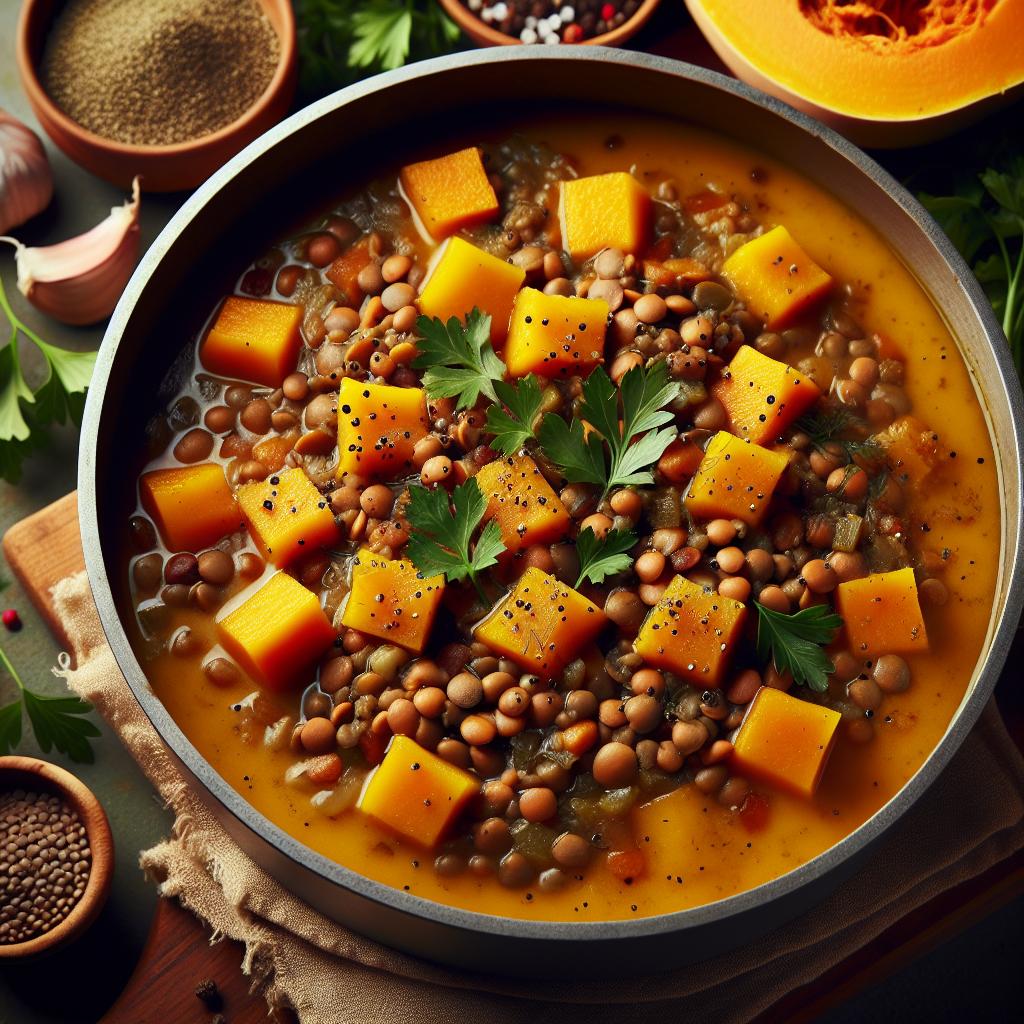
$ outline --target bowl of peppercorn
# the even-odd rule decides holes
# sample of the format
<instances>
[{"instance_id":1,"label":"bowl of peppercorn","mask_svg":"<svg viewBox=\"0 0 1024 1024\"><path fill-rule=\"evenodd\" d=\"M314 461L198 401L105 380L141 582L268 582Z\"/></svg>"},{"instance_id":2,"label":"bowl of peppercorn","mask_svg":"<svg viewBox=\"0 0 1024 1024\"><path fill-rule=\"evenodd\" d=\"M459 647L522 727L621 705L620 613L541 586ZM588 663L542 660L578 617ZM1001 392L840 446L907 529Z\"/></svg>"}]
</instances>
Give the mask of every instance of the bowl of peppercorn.
<instances>
[{"instance_id":1,"label":"bowl of peppercorn","mask_svg":"<svg viewBox=\"0 0 1024 1024\"><path fill-rule=\"evenodd\" d=\"M96 796L78 779L63 768L35 758L20 756L0 756L0 961L27 958L63 946L82 934L97 917L109 893L113 872L114 846L108 820Z\"/></svg>"},{"instance_id":2,"label":"bowl of peppercorn","mask_svg":"<svg viewBox=\"0 0 1024 1024\"><path fill-rule=\"evenodd\" d=\"M296 87L296 36L294 14L289 0L198 0L185 6L174 0L133 0L130 19L121 0L25 0L17 29L16 54L22 84L36 117L53 142L73 160L100 177L126 189L137 174L147 191L175 191L193 188L287 113Z\"/></svg>"},{"instance_id":3,"label":"bowl of peppercorn","mask_svg":"<svg viewBox=\"0 0 1024 1024\"><path fill-rule=\"evenodd\" d=\"M637 33L652 16L661 0L439 0L440 4L466 35L482 46L546 43L583 44L613 46L620 45Z\"/></svg>"}]
</instances>

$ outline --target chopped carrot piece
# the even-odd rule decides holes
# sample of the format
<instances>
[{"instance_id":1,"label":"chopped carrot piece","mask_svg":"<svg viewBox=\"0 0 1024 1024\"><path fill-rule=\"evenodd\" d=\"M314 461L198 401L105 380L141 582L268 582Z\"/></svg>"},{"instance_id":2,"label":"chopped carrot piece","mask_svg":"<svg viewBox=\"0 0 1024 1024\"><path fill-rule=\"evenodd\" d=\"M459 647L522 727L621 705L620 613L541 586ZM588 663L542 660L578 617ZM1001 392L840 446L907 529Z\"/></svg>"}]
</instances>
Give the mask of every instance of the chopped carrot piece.
<instances>
[{"instance_id":1,"label":"chopped carrot piece","mask_svg":"<svg viewBox=\"0 0 1024 1024\"><path fill-rule=\"evenodd\" d=\"M401 186L431 240L440 241L460 230L492 219L499 211L498 201L483 164L480 150L474 146L442 157L405 166L400 171Z\"/></svg>"},{"instance_id":2,"label":"chopped carrot piece","mask_svg":"<svg viewBox=\"0 0 1024 1024\"><path fill-rule=\"evenodd\" d=\"M230 296L224 302L200 349L200 361L209 372L229 378L247 380L275 388L295 369L298 355L303 343L300 331L303 310L301 306L266 300Z\"/></svg>"},{"instance_id":3,"label":"chopped carrot piece","mask_svg":"<svg viewBox=\"0 0 1024 1024\"><path fill-rule=\"evenodd\" d=\"M328 786L332 785L340 779L344 766L338 753L329 753L311 758L306 763L306 776L313 784Z\"/></svg>"},{"instance_id":4,"label":"chopped carrot piece","mask_svg":"<svg viewBox=\"0 0 1024 1024\"><path fill-rule=\"evenodd\" d=\"M560 212L563 246L575 261L585 260L607 246L617 248L626 253L639 254L646 244L650 231L651 203L649 194L631 174L623 171L560 182Z\"/></svg>"},{"instance_id":5,"label":"chopped carrot piece","mask_svg":"<svg viewBox=\"0 0 1024 1024\"><path fill-rule=\"evenodd\" d=\"M576 374L585 375L595 366L603 362L605 332L608 316L608 306L603 300L549 295L532 288L524 288L516 294L504 354L508 375L519 378L533 372L544 377L563 377Z\"/></svg>"},{"instance_id":6,"label":"chopped carrot piece","mask_svg":"<svg viewBox=\"0 0 1024 1024\"><path fill-rule=\"evenodd\" d=\"M508 551L514 552L535 544L549 544L562 538L570 527L570 517L562 502L543 476L533 459L523 453L497 459L481 468L476 478L482 492L488 501L484 519L498 522L503 543Z\"/></svg>"},{"instance_id":7,"label":"chopped carrot piece","mask_svg":"<svg viewBox=\"0 0 1024 1024\"><path fill-rule=\"evenodd\" d=\"M298 556L329 545L338 539L339 532L328 502L300 467L285 470L262 481L254 481L242 486L237 493L239 505L248 522L251 534L267 559L279 567L284 567Z\"/></svg>"},{"instance_id":8,"label":"chopped carrot piece","mask_svg":"<svg viewBox=\"0 0 1024 1024\"><path fill-rule=\"evenodd\" d=\"M711 388L712 394L723 404L729 417L731 431L740 437L757 444L765 444L775 440L820 397L821 392L810 378L787 364L764 355L751 345L742 345L721 377Z\"/></svg>"},{"instance_id":9,"label":"chopped carrot piece","mask_svg":"<svg viewBox=\"0 0 1024 1024\"><path fill-rule=\"evenodd\" d=\"M241 603L217 620L217 631L220 642L228 652L256 680L273 689L283 689L302 680L309 669L334 641L336 634L314 594L287 573L278 572Z\"/></svg>"},{"instance_id":10,"label":"chopped carrot piece","mask_svg":"<svg viewBox=\"0 0 1024 1024\"><path fill-rule=\"evenodd\" d=\"M759 525L770 502L775 488L789 464L789 456L783 452L771 450L745 441L725 431L719 431L709 442L699 467L691 482L685 502L690 513L700 519L738 518L752 526Z\"/></svg>"},{"instance_id":11,"label":"chopped carrot piece","mask_svg":"<svg viewBox=\"0 0 1024 1024\"><path fill-rule=\"evenodd\" d=\"M913 568L908 567L896 571L872 575L842 583L836 589L836 607L844 621L846 634L852 650L858 657L873 658L886 654L910 654L929 650L928 638L920 606Z\"/></svg>"},{"instance_id":12,"label":"chopped carrot piece","mask_svg":"<svg viewBox=\"0 0 1024 1024\"><path fill-rule=\"evenodd\" d=\"M510 593L474 630L475 638L498 654L510 658L526 670L551 678L575 658L578 652L595 638L607 621L604 613L578 592L532 566L524 572Z\"/></svg>"},{"instance_id":13,"label":"chopped carrot piece","mask_svg":"<svg viewBox=\"0 0 1024 1024\"><path fill-rule=\"evenodd\" d=\"M779 689L763 686L757 693L735 738L731 762L738 771L805 798L812 797L819 783L835 741L841 714L833 709L796 698Z\"/></svg>"},{"instance_id":14,"label":"chopped carrot piece","mask_svg":"<svg viewBox=\"0 0 1024 1024\"><path fill-rule=\"evenodd\" d=\"M746 302L749 310L764 320L768 328L774 330L786 327L803 311L825 296L832 288L832 278L809 257L784 227L780 225L741 246L723 263L722 272Z\"/></svg>"},{"instance_id":15,"label":"chopped carrot piece","mask_svg":"<svg viewBox=\"0 0 1024 1024\"><path fill-rule=\"evenodd\" d=\"M606 859L609 870L613 876L622 881L631 881L643 877L646 873L646 859L642 851L637 849L629 850L613 850L608 853Z\"/></svg>"},{"instance_id":16,"label":"chopped carrot piece","mask_svg":"<svg viewBox=\"0 0 1024 1024\"><path fill-rule=\"evenodd\" d=\"M592 719L572 724L561 732L562 749L578 757L590 750L596 743L599 737L599 731L596 723Z\"/></svg>"},{"instance_id":17,"label":"chopped carrot piece","mask_svg":"<svg viewBox=\"0 0 1024 1024\"><path fill-rule=\"evenodd\" d=\"M363 547L353 560L351 586L341 619L342 625L417 652L421 652L429 637L435 616L444 594L445 580L443 574L425 579L411 561L384 558Z\"/></svg>"},{"instance_id":18,"label":"chopped carrot piece","mask_svg":"<svg viewBox=\"0 0 1024 1024\"><path fill-rule=\"evenodd\" d=\"M416 442L426 435L429 428L424 392L420 389L359 382L352 378L343 378L340 387L338 401L338 434L339 456L337 474L341 479L347 472L368 477L391 478L412 472L412 456Z\"/></svg>"},{"instance_id":19,"label":"chopped carrot piece","mask_svg":"<svg viewBox=\"0 0 1024 1024\"><path fill-rule=\"evenodd\" d=\"M428 848L436 845L481 786L479 779L422 747L409 737L398 735L393 738L381 763L372 774L357 803L358 809L406 839Z\"/></svg>"},{"instance_id":20,"label":"chopped carrot piece","mask_svg":"<svg viewBox=\"0 0 1024 1024\"><path fill-rule=\"evenodd\" d=\"M325 272L325 276L340 290L344 293L346 303L351 307L358 308L364 295L357 281L360 271L370 262L369 247L369 238L362 238L350 246L335 259Z\"/></svg>"},{"instance_id":21,"label":"chopped carrot piece","mask_svg":"<svg viewBox=\"0 0 1024 1024\"><path fill-rule=\"evenodd\" d=\"M271 471L279 470L284 466L287 455L294 448L299 436L298 431L294 430L286 434L268 437L256 444L253 450L253 458L259 460Z\"/></svg>"},{"instance_id":22,"label":"chopped carrot piece","mask_svg":"<svg viewBox=\"0 0 1024 1024\"><path fill-rule=\"evenodd\" d=\"M454 237L447 242L419 297L419 306L421 314L447 322L452 317L463 321L474 307L491 316L491 344L500 345L507 335L514 299L525 278L525 270L488 253L459 237Z\"/></svg>"},{"instance_id":23,"label":"chopped carrot piece","mask_svg":"<svg viewBox=\"0 0 1024 1024\"><path fill-rule=\"evenodd\" d=\"M634 649L651 665L666 668L695 685L717 687L739 641L746 616L746 606L740 602L716 594L681 576L675 576L656 605L649 612L634 643Z\"/></svg>"},{"instance_id":24,"label":"chopped carrot piece","mask_svg":"<svg viewBox=\"0 0 1024 1024\"><path fill-rule=\"evenodd\" d=\"M143 506L156 525L167 547L173 551L198 551L240 528L242 519L222 467L211 462L186 467L155 470L143 474L140 480L140 493Z\"/></svg>"}]
</instances>

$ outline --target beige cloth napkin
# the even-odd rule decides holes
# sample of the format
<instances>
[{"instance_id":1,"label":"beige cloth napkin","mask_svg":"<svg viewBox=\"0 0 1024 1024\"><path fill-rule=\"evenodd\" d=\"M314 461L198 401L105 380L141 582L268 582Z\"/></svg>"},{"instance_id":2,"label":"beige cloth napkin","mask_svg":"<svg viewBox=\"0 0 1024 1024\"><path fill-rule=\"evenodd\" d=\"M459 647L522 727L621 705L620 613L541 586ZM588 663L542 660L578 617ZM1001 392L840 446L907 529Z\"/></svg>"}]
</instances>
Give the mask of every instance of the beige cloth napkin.
<instances>
[{"instance_id":1,"label":"beige cloth napkin","mask_svg":"<svg viewBox=\"0 0 1024 1024\"><path fill-rule=\"evenodd\" d=\"M643 977L625 976L596 981L536 982L524 962L520 981L462 973L398 953L351 932L289 893L239 849L188 786L129 689L103 636L84 572L59 583L52 591L57 612L75 643L75 667L65 658L59 671L74 692L93 703L111 724L176 816L172 836L141 855L141 864L165 896L176 898L212 927L214 939L226 936L245 944L243 967L273 1006L292 1006L303 1024L449 1024L453 1021L486 1020L490 1024L603 1024L643 1018L658 1010L679 1011L726 1024L751 1019L791 990L809 982L937 894L980 873L1024 845L1024 763L991 703L949 768L856 874L815 910L760 941L709 962ZM667 940L660 968L672 963L671 940Z\"/></svg>"}]
</instances>

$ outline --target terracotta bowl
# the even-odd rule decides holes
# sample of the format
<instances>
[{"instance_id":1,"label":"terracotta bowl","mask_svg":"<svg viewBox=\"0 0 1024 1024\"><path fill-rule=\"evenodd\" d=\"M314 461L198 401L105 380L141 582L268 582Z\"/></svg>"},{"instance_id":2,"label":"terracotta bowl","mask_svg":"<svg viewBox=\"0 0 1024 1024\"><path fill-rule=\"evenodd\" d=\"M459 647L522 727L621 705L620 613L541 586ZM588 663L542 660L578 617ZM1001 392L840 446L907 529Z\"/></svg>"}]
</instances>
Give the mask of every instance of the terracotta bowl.
<instances>
[{"instance_id":1,"label":"terracotta bowl","mask_svg":"<svg viewBox=\"0 0 1024 1024\"><path fill-rule=\"evenodd\" d=\"M38 121L56 145L82 167L116 185L127 189L135 175L142 175L144 190L165 192L194 188L259 135L282 119L288 110L296 88L296 35L293 11L289 0L259 0L281 42L280 62L266 90L242 117L218 131L189 142L163 146L127 144L108 139L83 128L64 113L47 94L38 75L38 67L49 28L61 4L56 0L24 0L17 29L16 56L22 84Z\"/></svg>"},{"instance_id":2,"label":"terracotta bowl","mask_svg":"<svg viewBox=\"0 0 1024 1024\"><path fill-rule=\"evenodd\" d=\"M0 792L20 788L57 794L74 808L85 827L92 855L92 865L85 891L70 913L53 929L28 941L14 944L0 944L0 960L10 960L35 956L70 942L88 928L98 915L108 897L113 876L114 856L113 839L106 814L94 794L76 777L61 767L36 758L21 756L2 756L0 760Z\"/></svg>"},{"instance_id":3,"label":"terracotta bowl","mask_svg":"<svg viewBox=\"0 0 1024 1024\"><path fill-rule=\"evenodd\" d=\"M478 17L460 0L438 0L448 15L466 35L482 46L513 45L523 45L521 40L494 29ZM595 45L616 46L621 45L637 33L648 22L661 0L644 0L631 17L614 30L585 40L581 45Z\"/></svg>"}]
</instances>

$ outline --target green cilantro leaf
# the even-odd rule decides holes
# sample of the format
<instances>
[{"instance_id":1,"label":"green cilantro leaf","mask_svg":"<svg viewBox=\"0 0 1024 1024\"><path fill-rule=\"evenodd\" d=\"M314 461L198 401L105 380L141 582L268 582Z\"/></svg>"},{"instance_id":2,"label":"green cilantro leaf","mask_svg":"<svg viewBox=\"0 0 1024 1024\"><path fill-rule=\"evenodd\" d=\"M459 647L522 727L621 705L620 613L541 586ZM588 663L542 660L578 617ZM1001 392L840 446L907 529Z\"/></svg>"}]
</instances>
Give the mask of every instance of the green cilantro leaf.
<instances>
[{"instance_id":1,"label":"green cilantro leaf","mask_svg":"<svg viewBox=\"0 0 1024 1024\"><path fill-rule=\"evenodd\" d=\"M772 660L779 673L790 672L798 685L806 685L818 692L826 692L828 683L827 675L834 670L834 665L822 648L831 642L844 622L827 605L812 605L794 614L781 613L754 602L759 616L756 645L758 654L764 661Z\"/></svg>"},{"instance_id":2,"label":"green cilantro leaf","mask_svg":"<svg viewBox=\"0 0 1024 1024\"><path fill-rule=\"evenodd\" d=\"M352 66L359 68L378 66L385 71L399 67L405 62L409 53L413 19L411 10L406 6L398 6L385 0L372 0L353 13L351 18L354 40L349 49L349 61Z\"/></svg>"},{"instance_id":3,"label":"green cilantro leaf","mask_svg":"<svg viewBox=\"0 0 1024 1024\"><path fill-rule=\"evenodd\" d=\"M550 413L542 421L537 435L541 446L547 455L557 466L567 480L572 483L591 483L603 488L606 484L606 466L602 440L593 432L587 435L581 422L575 419L568 423L558 414Z\"/></svg>"},{"instance_id":4,"label":"green cilantro leaf","mask_svg":"<svg viewBox=\"0 0 1024 1024\"><path fill-rule=\"evenodd\" d=\"M20 691L18 699L0 708L0 754L7 753L20 742L22 731L21 717L23 705L40 748L46 753L55 748L77 762L92 762L95 756L89 739L100 736L100 731L94 723L82 717L92 710L91 705L72 695L47 696L35 693L27 688L4 650L0 647L0 660Z\"/></svg>"},{"instance_id":5,"label":"green cilantro leaf","mask_svg":"<svg viewBox=\"0 0 1024 1024\"><path fill-rule=\"evenodd\" d=\"M522 448L527 442L534 439L534 424L540 412L542 403L542 390L536 377L531 374L514 384L498 381L494 381L494 388L499 402L488 407L486 425L487 431L494 435L490 446L506 455L510 455Z\"/></svg>"},{"instance_id":6,"label":"green cilantro leaf","mask_svg":"<svg viewBox=\"0 0 1024 1024\"><path fill-rule=\"evenodd\" d=\"M574 586L577 590L584 581L589 579L592 583L600 584L609 576L625 571L633 565L633 559L628 553L636 543L636 535L630 531L611 530L602 538L598 538L591 527L587 527L578 536L576 544L580 567L579 575Z\"/></svg>"},{"instance_id":7,"label":"green cilantro leaf","mask_svg":"<svg viewBox=\"0 0 1024 1024\"><path fill-rule=\"evenodd\" d=\"M465 324L453 316L446 324L439 319L421 315L416 322L421 339L417 344L419 352L412 365L425 371L422 380L427 396L431 398L456 398L456 408L473 408L482 393L493 402L497 401L494 383L504 379L505 367L492 348L490 341L490 316L475 308L467 315Z\"/></svg>"},{"instance_id":8,"label":"green cilantro leaf","mask_svg":"<svg viewBox=\"0 0 1024 1024\"><path fill-rule=\"evenodd\" d=\"M47 442L50 425L81 422L84 398L95 364L96 352L72 352L58 348L42 340L15 315L0 283L0 308L6 317L9 327L8 343L0 350L0 477L11 482L19 480L23 461ZM46 362L46 374L40 385L33 390L23 376L18 348L19 336L23 336L38 348Z\"/></svg>"},{"instance_id":9,"label":"green cilantro leaf","mask_svg":"<svg viewBox=\"0 0 1024 1024\"><path fill-rule=\"evenodd\" d=\"M674 420L674 414L665 408L679 393L679 384L669 381L667 365L662 359L647 368L636 367L625 374L618 390L602 367L595 369L583 383L580 415L597 431L587 436L578 419L568 425L555 413L548 414L542 422L538 438L547 455L556 463L570 482L595 484L602 489L602 497L615 487L652 484L651 469L677 434L674 427L664 426ZM621 396L621 425L619 410Z\"/></svg>"},{"instance_id":10,"label":"green cilantro leaf","mask_svg":"<svg viewBox=\"0 0 1024 1024\"><path fill-rule=\"evenodd\" d=\"M473 545L472 538L484 515L487 501L476 480L471 478L453 489L450 502L447 492L441 488L411 487L406 514L412 530L408 546L409 556L418 569L427 577L443 573L450 583L469 578L484 601L488 600L477 579L477 573L496 564L499 555L505 550L497 523L488 522Z\"/></svg>"}]
</instances>

